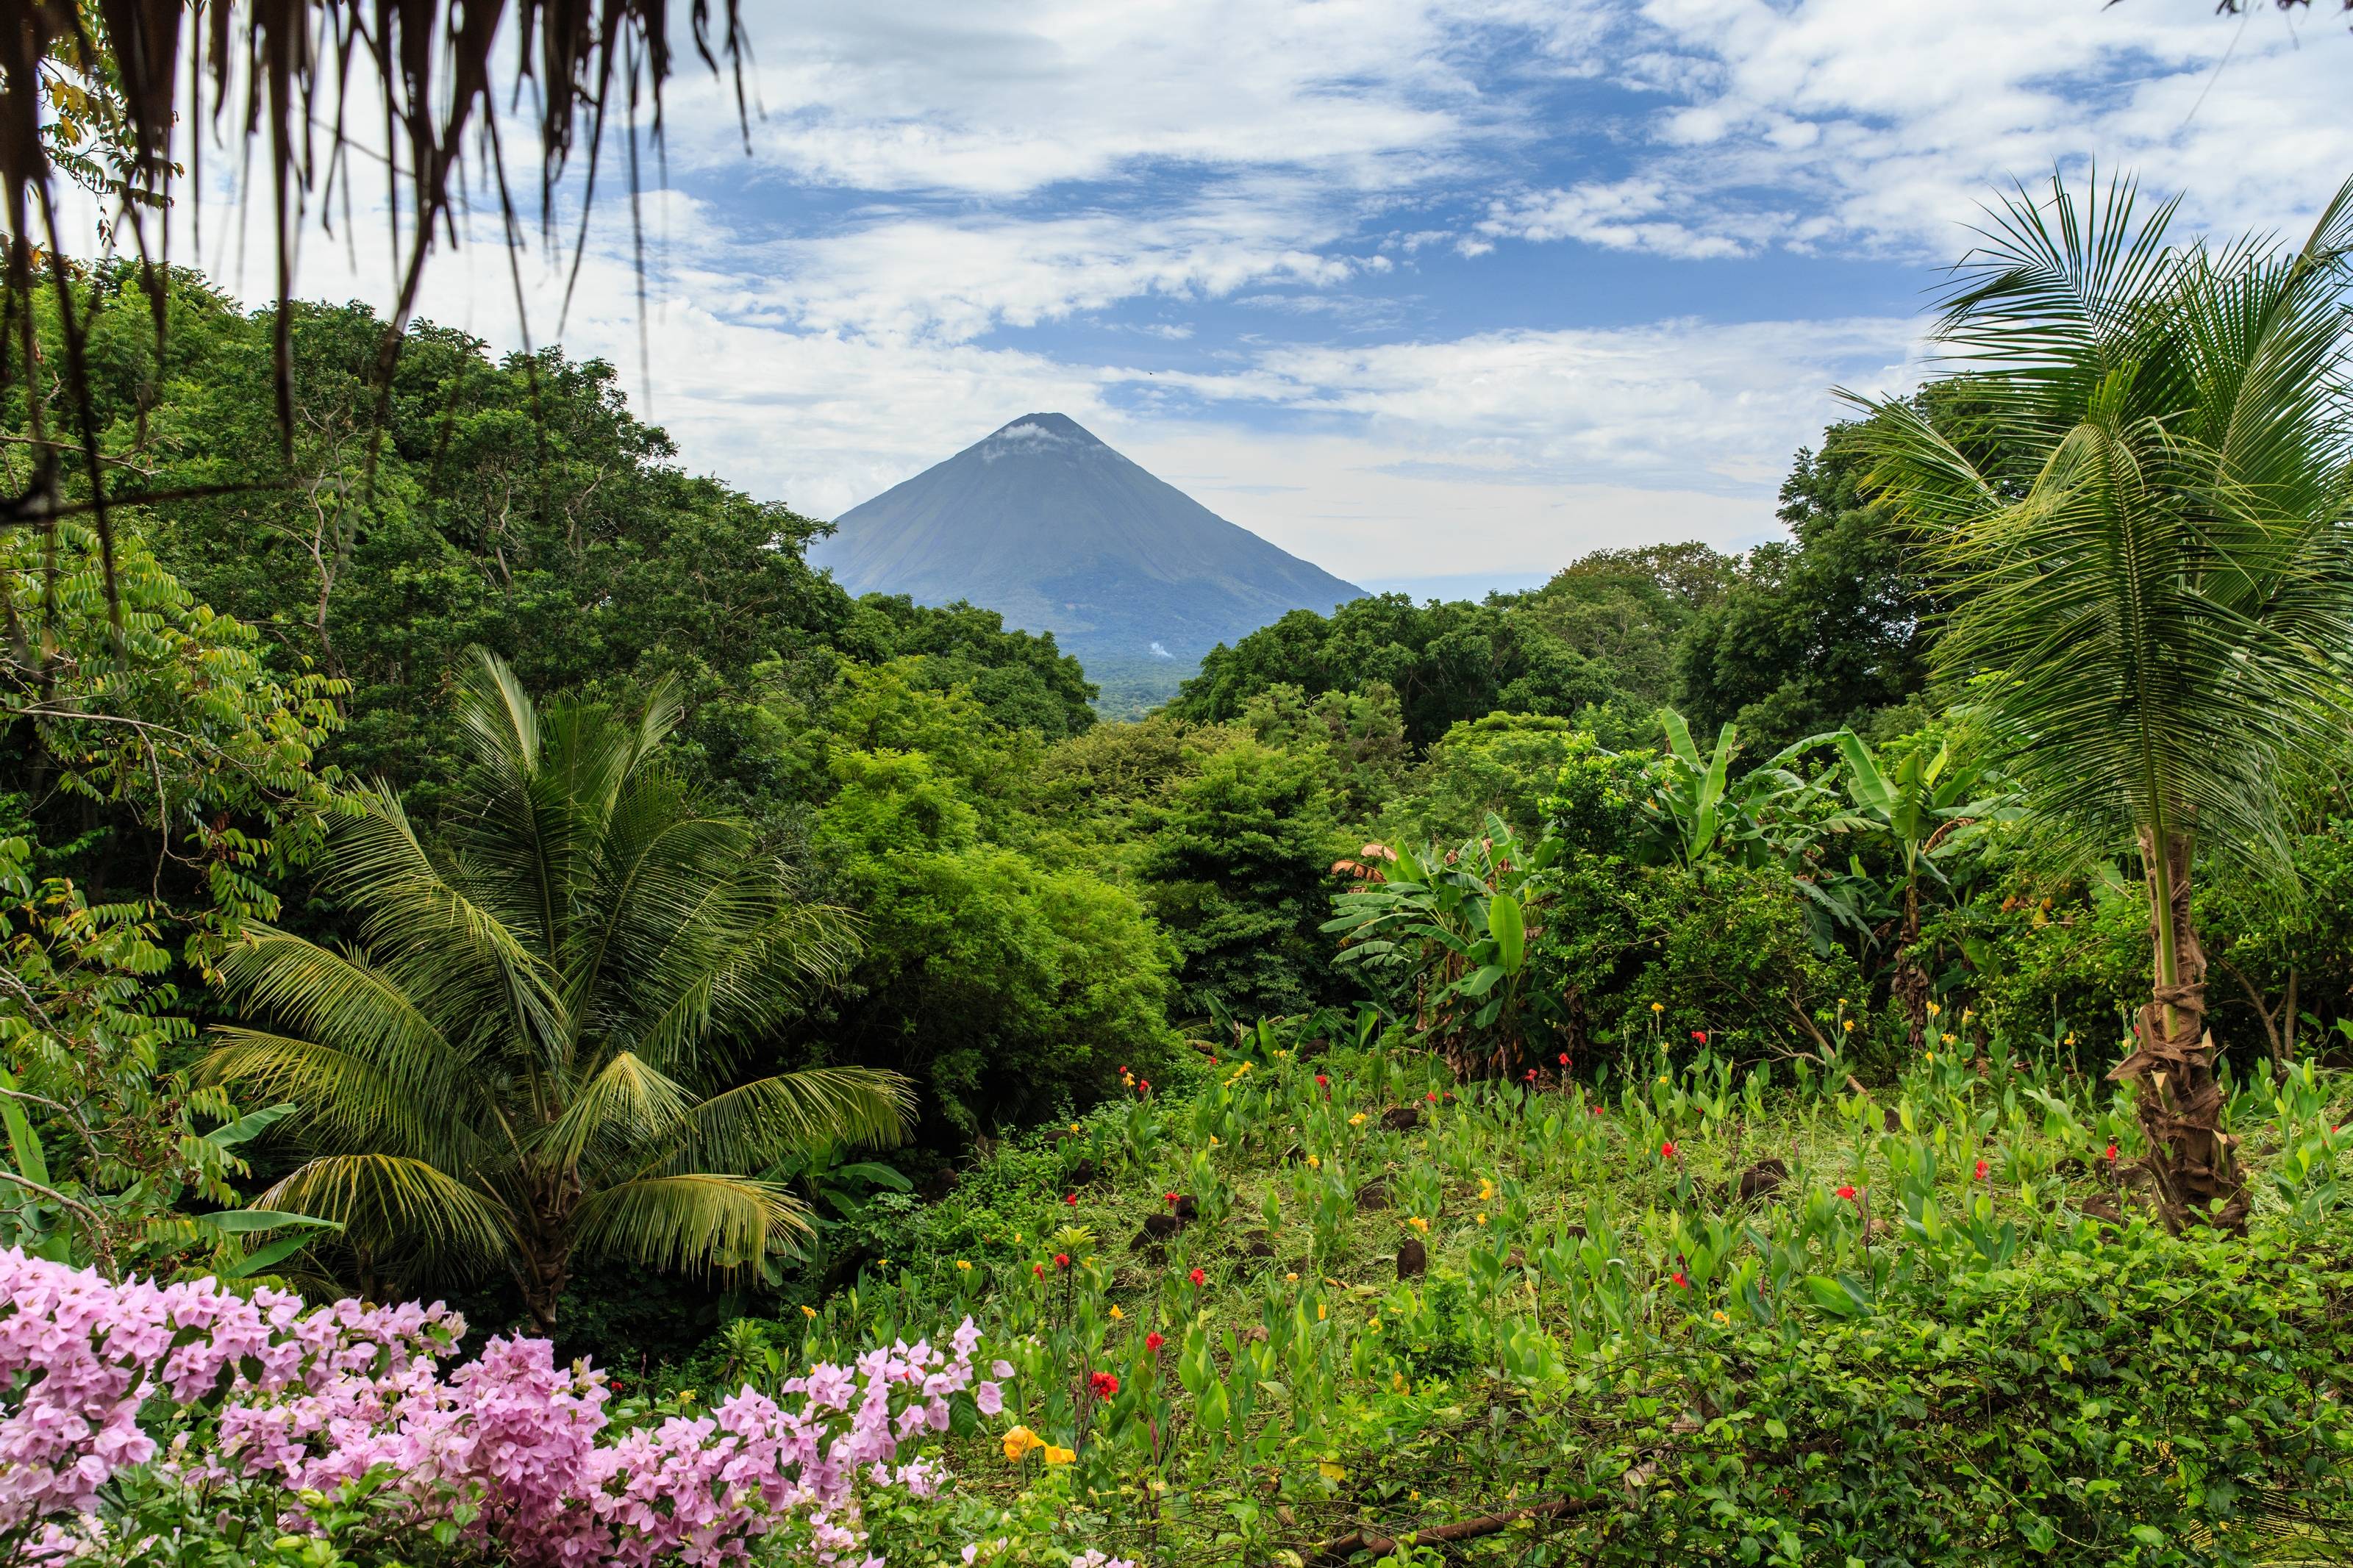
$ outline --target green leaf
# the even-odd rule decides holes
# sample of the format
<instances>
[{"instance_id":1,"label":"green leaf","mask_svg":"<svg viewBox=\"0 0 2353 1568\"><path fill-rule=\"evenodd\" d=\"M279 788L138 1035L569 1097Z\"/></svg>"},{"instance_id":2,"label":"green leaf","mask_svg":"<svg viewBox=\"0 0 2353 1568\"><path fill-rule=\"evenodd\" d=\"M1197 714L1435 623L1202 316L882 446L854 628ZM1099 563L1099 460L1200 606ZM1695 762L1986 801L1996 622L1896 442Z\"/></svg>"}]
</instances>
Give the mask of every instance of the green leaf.
<instances>
[{"instance_id":1,"label":"green leaf","mask_svg":"<svg viewBox=\"0 0 2353 1568\"><path fill-rule=\"evenodd\" d=\"M264 1273L310 1244L311 1237L296 1234L269 1242L239 1260L218 1270L219 1276L226 1279L244 1279Z\"/></svg>"},{"instance_id":2,"label":"green leaf","mask_svg":"<svg viewBox=\"0 0 2353 1568\"><path fill-rule=\"evenodd\" d=\"M17 1099L0 1097L0 1123L5 1125L15 1169L22 1176L46 1186L51 1184L43 1146ZM0 1070L0 1089L16 1089L17 1081L4 1070Z\"/></svg>"},{"instance_id":3,"label":"green leaf","mask_svg":"<svg viewBox=\"0 0 2353 1568\"><path fill-rule=\"evenodd\" d=\"M1525 954L1525 934L1524 915L1518 901L1507 893L1497 892L1490 900L1487 913L1488 930L1497 947L1497 965L1505 975L1517 975L1524 963Z\"/></svg>"},{"instance_id":4,"label":"green leaf","mask_svg":"<svg viewBox=\"0 0 2353 1568\"><path fill-rule=\"evenodd\" d=\"M341 1222L288 1211L263 1209L236 1209L194 1216L192 1222L198 1229L220 1236L248 1234L289 1226L311 1229L340 1230L343 1228Z\"/></svg>"}]
</instances>

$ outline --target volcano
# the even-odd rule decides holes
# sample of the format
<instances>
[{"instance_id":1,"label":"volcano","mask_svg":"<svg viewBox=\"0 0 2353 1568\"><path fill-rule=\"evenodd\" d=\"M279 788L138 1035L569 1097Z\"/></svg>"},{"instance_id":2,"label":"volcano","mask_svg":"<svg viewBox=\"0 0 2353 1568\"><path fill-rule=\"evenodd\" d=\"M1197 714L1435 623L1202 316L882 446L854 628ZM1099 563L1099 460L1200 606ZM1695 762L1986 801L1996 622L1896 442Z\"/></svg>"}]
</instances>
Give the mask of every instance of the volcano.
<instances>
[{"instance_id":1,"label":"volcano","mask_svg":"<svg viewBox=\"0 0 2353 1568\"><path fill-rule=\"evenodd\" d=\"M839 517L834 535L813 547L809 557L850 592L905 595L924 605L964 600L1002 613L1008 626L1053 634L1106 690L1138 699L1171 693L1204 654L1300 607L1325 614L1363 591L1227 521L1119 453L1064 415L1036 412L1010 421L981 441Z\"/></svg>"}]
</instances>

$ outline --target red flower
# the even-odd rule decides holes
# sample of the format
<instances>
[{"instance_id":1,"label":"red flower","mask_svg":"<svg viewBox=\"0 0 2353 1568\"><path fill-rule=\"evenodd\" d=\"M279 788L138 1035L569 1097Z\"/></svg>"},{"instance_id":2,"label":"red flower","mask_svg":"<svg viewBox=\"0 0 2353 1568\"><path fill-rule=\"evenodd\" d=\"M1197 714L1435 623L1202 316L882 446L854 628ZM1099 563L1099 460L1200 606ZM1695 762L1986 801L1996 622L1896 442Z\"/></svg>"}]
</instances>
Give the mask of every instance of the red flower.
<instances>
[{"instance_id":1,"label":"red flower","mask_svg":"<svg viewBox=\"0 0 2353 1568\"><path fill-rule=\"evenodd\" d=\"M1570 1065L1570 1057L1567 1052L1561 1052L1557 1058L1558 1064L1565 1068Z\"/></svg>"},{"instance_id":2,"label":"red flower","mask_svg":"<svg viewBox=\"0 0 2353 1568\"><path fill-rule=\"evenodd\" d=\"M1204 1268L1196 1266L1189 1273L1188 1278L1191 1283L1198 1288L1206 1284L1206 1273Z\"/></svg>"},{"instance_id":3,"label":"red flower","mask_svg":"<svg viewBox=\"0 0 2353 1568\"><path fill-rule=\"evenodd\" d=\"M1071 1264L1071 1260L1067 1253L1057 1253L1053 1260L1057 1268L1060 1269L1067 1269Z\"/></svg>"},{"instance_id":4,"label":"red flower","mask_svg":"<svg viewBox=\"0 0 2353 1568\"><path fill-rule=\"evenodd\" d=\"M1328 1087L1328 1077L1320 1073L1315 1075L1314 1080L1320 1088Z\"/></svg>"},{"instance_id":5,"label":"red flower","mask_svg":"<svg viewBox=\"0 0 2353 1568\"><path fill-rule=\"evenodd\" d=\"M1978 1159L1975 1164L1975 1179L1981 1181L1986 1180L1989 1173L1989 1164L1984 1159Z\"/></svg>"},{"instance_id":6,"label":"red flower","mask_svg":"<svg viewBox=\"0 0 2353 1568\"><path fill-rule=\"evenodd\" d=\"M1149 1080L1139 1080L1138 1090L1140 1096L1149 1095L1151 1087Z\"/></svg>"},{"instance_id":7,"label":"red flower","mask_svg":"<svg viewBox=\"0 0 2353 1568\"><path fill-rule=\"evenodd\" d=\"M1097 1372L1091 1375L1090 1384L1096 1399L1108 1401L1118 1393L1119 1381L1113 1374L1104 1372Z\"/></svg>"},{"instance_id":8,"label":"red flower","mask_svg":"<svg viewBox=\"0 0 2353 1568\"><path fill-rule=\"evenodd\" d=\"M1045 1268L1043 1264L1033 1264L1033 1274L1041 1279L1044 1276Z\"/></svg>"},{"instance_id":9,"label":"red flower","mask_svg":"<svg viewBox=\"0 0 2353 1568\"><path fill-rule=\"evenodd\" d=\"M1145 1346L1148 1352L1156 1354L1166 1342L1163 1335L1156 1331L1146 1333Z\"/></svg>"},{"instance_id":10,"label":"red flower","mask_svg":"<svg viewBox=\"0 0 2353 1568\"><path fill-rule=\"evenodd\" d=\"M1597 1116L1603 1114L1602 1108L1599 1105L1588 1105L1588 1115Z\"/></svg>"},{"instance_id":11,"label":"red flower","mask_svg":"<svg viewBox=\"0 0 2353 1568\"><path fill-rule=\"evenodd\" d=\"M1525 1074L1525 1081L1534 1082L1537 1076L1536 1069L1530 1068Z\"/></svg>"},{"instance_id":12,"label":"red flower","mask_svg":"<svg viewBox=\"0 0 2353 1568\"><path fill-rule=\"evenodd\" d=\"M1708 1037L1706 1032L1703 1030L1693 1030L1691 1036L1694 1041L1704 1045L1707 1042Z\"/></svg>"},{"instance_id":13,"label":"red flower","mask_svg":"<svg viewBox=\"0 0 2353 1568\"><path fill-rule=\"evenodd\" d=\"M1178 1204L1180 1195L1174 1191L1164 1194L1164 1202L1171 1205Z\"/></svg>"},{"instance_id":14,"label":"red flower","mask_svg":"<svg viewBox=\"0 0 2353 1568\"><path fill-rule=\"evenodd\" d=\"M1425 1097L1427 1102L1434 1104L1439 1102L1440 1097L1436 1091L1429 1091Z\"/></svg>"},{"instance_id":15,"label":"red flower","mask_svg":"<svg viewBox=\"0 0 2353 1568\"><path fill-rule=\"evenodd\" d=\"M1672 1160L1677 1157L1677 1147L1672 1141L1665 1141L1661 1147L1661 1154L1662 1158Z\"/></svg>"},{"instance_id":16,"label":"red flower","mask_svg":"<svg viewBox=\"0 0 2353 1568\"><path fill-rule=\"evenodd\" d=\"M1690 1283L1685 1274L1681 1270L1677 1270L1671 1277L1672 1283L1680 1289L1690 1289Z\"/></svg>"},{"instance_id":17,"label":"red flower","mask_svg":"<svg viewBox=\"0 0 2353 1568\"><path fill-rule=\"evenodd\" d=\"M2116 1161L2119 1156L2118 1146L2112 1141L2106 1147L2104 1157L2112 1162Z\"/></svg>"},{"instance_id":18,"label":"red flower","mask_svg":"<svg viewBox=\"0 0 2353 1568\"><path fill-rule=\"evenodd\" d=\"M1852 1184L1843 1184L1835 1189L1834 1196L1852 1202L1857 1201L1857 1190Z\"/></svg>"},{"instance_id":19,"label":"red flower","mask_svg":"<svg viewBox=\"0 0 2353 1568\"><path fill-rule=\"evenodd\" d=\"M1078 1194L1074 1192L1067 1194L1063 1201L1068 1206L1075 1206L1079 1201Z\"/></svg>"}]
</instances>

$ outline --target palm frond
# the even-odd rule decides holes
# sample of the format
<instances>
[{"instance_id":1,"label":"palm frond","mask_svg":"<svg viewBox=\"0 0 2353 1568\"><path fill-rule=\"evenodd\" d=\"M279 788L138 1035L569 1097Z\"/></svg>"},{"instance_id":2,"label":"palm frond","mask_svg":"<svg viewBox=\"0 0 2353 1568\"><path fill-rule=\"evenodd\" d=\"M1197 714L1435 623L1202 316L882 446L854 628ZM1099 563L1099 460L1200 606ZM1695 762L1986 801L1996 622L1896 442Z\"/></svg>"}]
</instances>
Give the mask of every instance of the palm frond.
<instances>
[{"instance_id":1,"label":"palm frond","mask_svg":"<svg viewBox=\"0 0 2353 1568\"><path fill-rule=\"evenodd\" d=\"M483 1133L468 1118L489 1089L464 1067L436 1058L422 1074L397 1060L391 1064L320 1044L237 1026L219 1026L212 1031L218 1043L203 1059L199 1068L202 1081L248 1087L264 1098L289 1102L299 1108L292 1126L305 1147L315 1151L382 1152L427 1161L447 1169L471 1169L487 1152Z\"/></svg>"},{"instance_id":2,"label":"palm frond","mask_svg":"<svg viewBox=\"0 0 2353 1568\"><path fill-rule=\"evenodd\" d=\"M306 1163L256 1198L252 1206L299 1213L342 1225L346 1239L355 1244L396 1247L441 1269L471 1272L509 1264L519 1253L512 1218L499 1200L424 1161L381 1153L322 1155Z\"/></svg>"},{"instance_id":3,"label":"palm frond","mask_svg":"<svg viewBox=\"0 0 2353 1568\"><path fill-rule=\"evenodd\" d=\"M631 1052L615 1054L576 1089L569 1103L533 1142L534 1154L571 1166L595 1150L623 1159L649 1146L675 1141L690 1116L695 1101L688 1091Z\"/></svg>"},{"instance_id":4,"label":"palm frond","mask_svg":"<svg viewBox=\"0 0 2353 1568\"><path fill-rule=\"evenodd\" d=\"M691 1108L681 1121L674 1147L666 1152L660 1168L670 1171L763 1169L786 1154L823 1144L887 1147L899 1143L912 1128L916 1100L912 1081L898 1074L854 1066L806 1069L764 1078L712 1096Z\"/></svg>"},{"instance_id":5,"label":"palm frond","mask_svg":"<svg viewBox=\"0 0 2353 1568\"><path fill-rule=\"evenodd\" d=\"M779 1184L746 1177L698 1173L646 1176L603 1189L584 1198L575 1215L576 1245L582 1255L617 1258L656 1270L733 1268L754 1264L770 1252L810 1233L805 1206Z\"/></svg>"}]
</instances>

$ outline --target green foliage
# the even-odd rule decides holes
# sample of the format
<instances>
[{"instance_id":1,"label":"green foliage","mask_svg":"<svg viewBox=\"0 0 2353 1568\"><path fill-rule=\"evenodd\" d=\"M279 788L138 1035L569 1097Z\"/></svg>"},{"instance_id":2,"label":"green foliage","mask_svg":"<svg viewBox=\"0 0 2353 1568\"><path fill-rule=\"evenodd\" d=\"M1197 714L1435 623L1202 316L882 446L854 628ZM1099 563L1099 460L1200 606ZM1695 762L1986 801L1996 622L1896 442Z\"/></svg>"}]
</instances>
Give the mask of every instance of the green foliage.
<instances>
[{"instance_id":1,"label":"green foliage","mask_svg":"<svg viewBox=\"0 0 2353 1568\"><path fill-rule=\"evenodd\" d=\"M1236 1016L1300 1012L1334 995L1320 931L1330 890L1327 868L1341 849L1352 847L1335 821L1317 758L1241 740L1203 759L1197 773L1174 787L1167 805L1154 816L1152 842L1140 868L1152 910L1176 945L1178 983L1187 994Z\"/></svg>"},{"instance_id":2,"label":"green foliage","mask_svg":"<svg viewBox=\"0 0 2353 1568\"><path fill-rule=\"evenodd\" d=\"M756 1173L809 1142L895 1141L907 1110L901 1079L860 1068L815 1068L732 1080L725 1071L808 990L838 974L849 941L837 913L797 901L742 821L709 812L660 763L678 710L665 692L631 720L592 703L534 704L509 667L485 654L459 689L456 718L476 752L461 788L473 805L449 852L428 852L388 786L364 793L331 837L331 885L361 916L358 945L334 949L258 922L220 960L225 985L248 1014L294 1032L224 1025L204 1067L207 1081L249 1085L301 1108L293 1128L309 1157L259 1201L333 1222L363 1281L508 1274L544 1330L577 1258L619 1258L650 1269L757 1269L806 1228L797 1198Z\"/></svg>"},{"instance_id":3,"label":"green foliage","mask_svg":"<svg viewBox=\"0 0 2353 1568\"><path fill-rule=\"evenodd\" d=\"M1277 685L1294 685L1310 698L1332 691L1365 691L1377 681L1397 694L1408 742L1427 748L1456 722L1503 710L1567 716L1620 694L1605 669L1500 604L1432 602L1418 607L1403 594L1364 597L1340 606L1328 618L1303 609L1204 658L1200 673L1186 682L1167 710L1179 718L1215 722L1240 719L1251 699Z\"/></svg>"},{"instance_id":4,"label":"green foliage","mask_svg":"<svg viewBox=\"0 0 2353 1568\"><path fill-rule=\"evenodd\" d=\"M2338 1177L2353 1140L2329 1131L2346 1085L2323 1074L2232 1099L2234 1126L2283 1153L2265 1171L2286 1184L2245 1243L2164 1234L2083 1156L2137 1135L2124 1099L2036 1060L1914 1062L1877 1101L1819 1069L1780 1079L1698 1047L1680 1068L1655 1055L1605 1099L1550 1078L1536 1089L1454 1083L1425 1053L1302 1018L1262 1025L1232 1058L1057 1133L1001 1149L938 1205L876 1214L857 1283L819 1307L724 1331L670 1382L784 1376L805 1361L970 1313L1008 1359L1002 1415L956 1436L955 1484L870 1523L891 1562L1058 1564L1091 1548L1150 1563L1229 1552L1259 1560L1529 1562L1986 1564L2227 1564L2314 1560L2353 1512L2353 1421L2343 1405L2353 1247ZM1779 1182L1744 1191L1738 1176L1769 1150ZM1408 1239L1426 1249L1427 1271L1402 1278L1394 1259ZM1153 1230L1173 1194L1192 1201L1195 1218Z\"/></svg>"}]
</instances>

